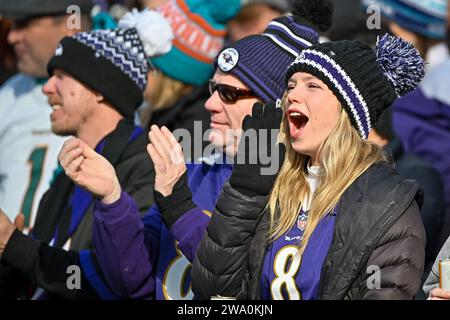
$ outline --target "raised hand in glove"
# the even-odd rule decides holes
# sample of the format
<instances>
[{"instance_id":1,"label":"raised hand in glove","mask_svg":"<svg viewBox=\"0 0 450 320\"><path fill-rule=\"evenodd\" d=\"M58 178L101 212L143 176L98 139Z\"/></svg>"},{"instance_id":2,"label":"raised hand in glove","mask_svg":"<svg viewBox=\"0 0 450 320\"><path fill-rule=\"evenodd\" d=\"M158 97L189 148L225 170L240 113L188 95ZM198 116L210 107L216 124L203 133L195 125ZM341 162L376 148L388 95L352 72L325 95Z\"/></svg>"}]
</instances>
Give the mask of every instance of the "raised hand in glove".
<instances>
[{"instance_id":1,"label":"raised hand in glove","mask_svg":"<svg viewBox=\"0 0 450 320\"><path fill-rule=\"evenodd\" d=\"M264 196L269 194L279 170L283 164L285 153L285 146L277 141L281 121L283 113L282 109L276 107L275 103L269 103L265 106L260 103L255 103L252 110L252 115L247 115L243 121L243 134L240 141L238 152L234 160L234 169L230 181L231 186L243 194L249 196Z\"/></svg>"}]
</instances>

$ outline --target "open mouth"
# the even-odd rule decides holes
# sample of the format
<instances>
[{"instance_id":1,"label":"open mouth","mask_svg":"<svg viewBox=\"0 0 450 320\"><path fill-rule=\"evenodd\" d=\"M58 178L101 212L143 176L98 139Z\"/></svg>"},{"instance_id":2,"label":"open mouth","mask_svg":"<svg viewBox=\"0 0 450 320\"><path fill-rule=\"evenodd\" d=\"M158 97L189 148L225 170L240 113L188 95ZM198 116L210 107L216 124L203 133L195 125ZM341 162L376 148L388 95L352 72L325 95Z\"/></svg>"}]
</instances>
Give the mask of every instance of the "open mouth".
<instances>
[{"instance_id":1,"label":"open mouth","mask_svg":"<svg viewBox=\"0 0 450 320\"><path fill-rule=\"evenodd\" d=\"M61 111L57 111L60 110L62 108L60 104L51 104L52 111L50 115L50 119L51 121L55 121L57 116L57 114Z\"/></svg>"},{"instance_id":2,"label":"open mouth","mask_svg":"<svg viewBox=\"0 0 450 320\"><path fill-rule=\"evenodd\" d=\"M290 133L292 138L296 139L302 135L303 131L303 130L309 120L309 118L301 112L297 110L288 110L287 114L290 127Z\"/></svg>"}]
</instances>

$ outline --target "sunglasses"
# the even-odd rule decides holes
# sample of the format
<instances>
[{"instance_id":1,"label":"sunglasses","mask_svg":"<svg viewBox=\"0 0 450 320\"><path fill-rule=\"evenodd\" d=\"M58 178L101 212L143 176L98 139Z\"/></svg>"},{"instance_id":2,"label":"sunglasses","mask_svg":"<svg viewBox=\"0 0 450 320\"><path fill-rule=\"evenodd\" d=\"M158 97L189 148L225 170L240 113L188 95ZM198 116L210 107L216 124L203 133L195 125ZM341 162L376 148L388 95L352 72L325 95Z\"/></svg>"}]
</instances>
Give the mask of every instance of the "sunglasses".
<instances>
[{"instance_id":1,"label":"sunglasses","mask_svg":"<svg viewBox=\"0 0 450 320\"><path fill-rule=\"evenodd\" d=\"M228 104L232 104L236 103L236 101L240 99L252 98L256 97L252 91L243 89L236 87L224 84L219 84L210 78L209 83L209 89L211 96L216 90L218 93L220 98L223 102Z\"/></svg>"}]
</instances>

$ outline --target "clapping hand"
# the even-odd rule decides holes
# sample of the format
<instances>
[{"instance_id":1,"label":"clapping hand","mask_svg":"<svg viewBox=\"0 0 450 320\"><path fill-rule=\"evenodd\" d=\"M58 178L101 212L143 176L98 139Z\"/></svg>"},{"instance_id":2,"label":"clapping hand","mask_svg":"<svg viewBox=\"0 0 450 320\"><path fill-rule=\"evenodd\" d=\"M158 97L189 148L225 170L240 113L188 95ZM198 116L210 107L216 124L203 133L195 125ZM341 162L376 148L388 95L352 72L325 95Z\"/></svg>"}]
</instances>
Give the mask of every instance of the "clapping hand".
<instances>
[{"instance_id":1,"label":"clapping hand","mask_svg":"<svg viewBox=\"0 0 450 320\"><path fill-rule=\"evenodd\" d=\"M120 198L121 188L113 166L109 162L106 158L96 152L84 142L77 138L71 138L65 142L58 156L59 161L66 174L72 181L100 198L103 202L108 204L116 201Z\"/></svg>"}]
</instances>

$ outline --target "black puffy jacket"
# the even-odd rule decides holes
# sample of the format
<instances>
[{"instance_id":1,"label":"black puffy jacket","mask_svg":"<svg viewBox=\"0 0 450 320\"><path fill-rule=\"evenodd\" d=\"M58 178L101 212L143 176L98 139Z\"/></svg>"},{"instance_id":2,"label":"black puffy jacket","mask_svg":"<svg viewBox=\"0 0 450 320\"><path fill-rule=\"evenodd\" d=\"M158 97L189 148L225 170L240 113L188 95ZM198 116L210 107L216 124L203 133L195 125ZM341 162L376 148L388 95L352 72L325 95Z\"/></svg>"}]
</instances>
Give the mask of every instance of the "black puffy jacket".
<instances>
[{"instance_id":1,"label":"black puffy jacket","mask_svg":"<svg viewBox=\"0 0 450 320\"><path fill-rule=\"evenodd\" d=\"M377 164L368 169L345 191L340 202L340 210L336 218L333 238L328 254L322 267L319 291L319 299L412 299L419 290L424 266L425 232L420 216L423 193L414 180L406 180L387 164ZM216 212L212 217L206 234L202 241L193 265L192 276L193 291L200 298L208 298L215 295L236 297L240 299L260 299L260 281L264 258L268 244L269 212L265 208L267 197L248 198L240 193L227 184L217 203ZM381 284L379 289L368 289L367 280L369 276L368 266L377 265L380 269Z\"/></svg>"}]
</instances>

